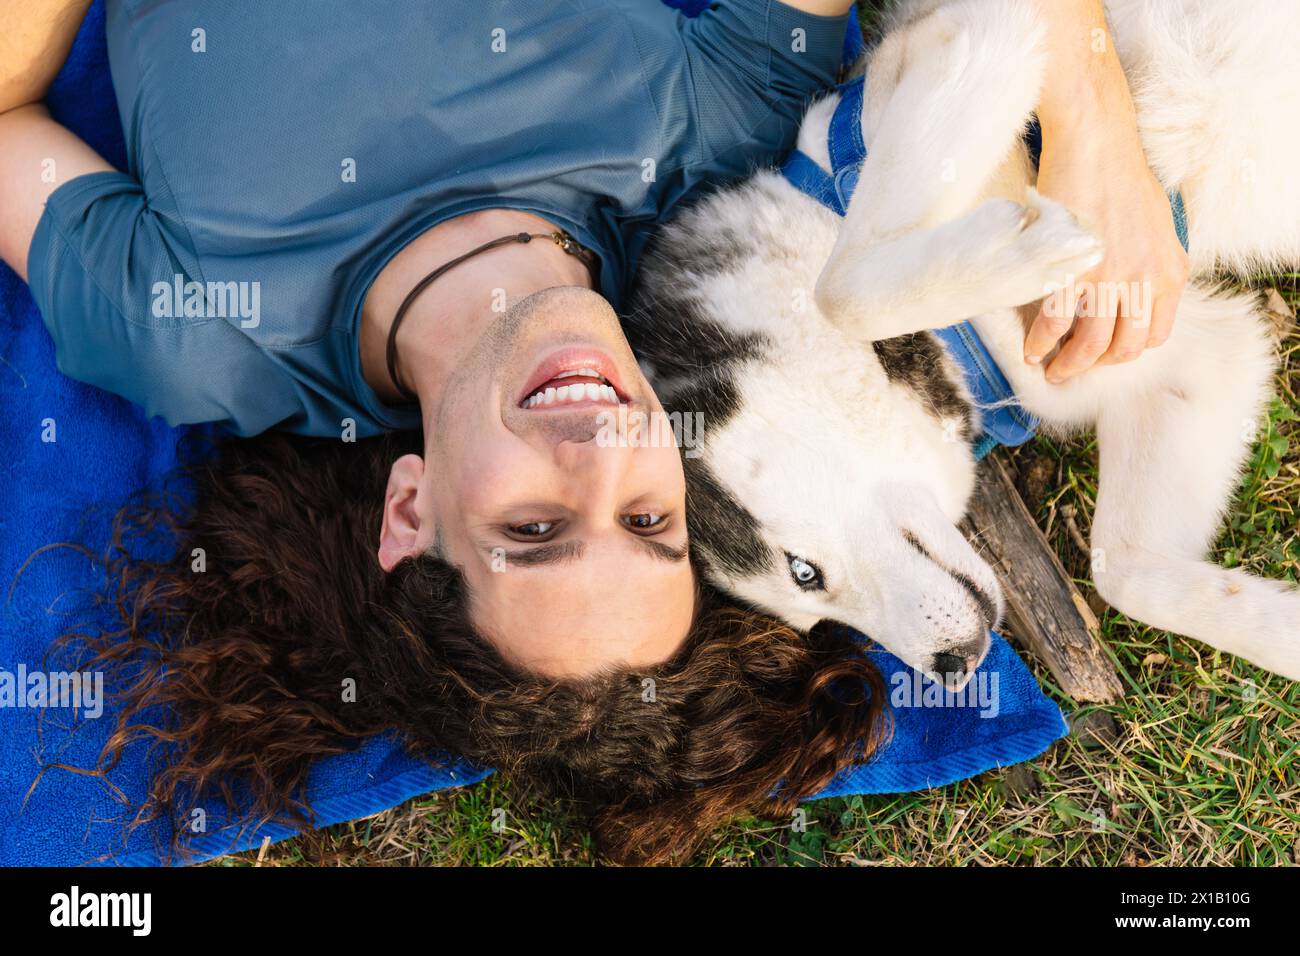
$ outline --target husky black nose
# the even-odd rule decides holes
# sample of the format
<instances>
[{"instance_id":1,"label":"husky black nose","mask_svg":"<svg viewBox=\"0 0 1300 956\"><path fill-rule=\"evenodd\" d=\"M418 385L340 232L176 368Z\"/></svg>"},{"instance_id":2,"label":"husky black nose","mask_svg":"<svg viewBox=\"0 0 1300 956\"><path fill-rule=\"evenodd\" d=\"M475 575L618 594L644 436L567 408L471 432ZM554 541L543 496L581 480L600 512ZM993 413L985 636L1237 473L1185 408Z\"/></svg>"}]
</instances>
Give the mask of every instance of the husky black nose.
<instances>
[{"instance_id":1,"label":"husky black nose","mask_svg":"<svg viewBox=\"0 0 1300 956\"><path fill-rule=\"evenodd\" d=\"M968 668L967 660L962 657L951 653L940 653L933 656L933 669L936 673L946 675L964 674Z\"/></svg>"},{"instance_id":2,"label":"husky black nose","mask_svg":"<svg viewBox=\"0 0 1300 956\"><path fill-rule=\"evenodd\" d=\"M978 665L988 645L987 639L982 638L977 640L953 646L942 652L935 654L932 659L932 671L937 674L959 678L964 676Z\"/></svg>"}]
</instances>

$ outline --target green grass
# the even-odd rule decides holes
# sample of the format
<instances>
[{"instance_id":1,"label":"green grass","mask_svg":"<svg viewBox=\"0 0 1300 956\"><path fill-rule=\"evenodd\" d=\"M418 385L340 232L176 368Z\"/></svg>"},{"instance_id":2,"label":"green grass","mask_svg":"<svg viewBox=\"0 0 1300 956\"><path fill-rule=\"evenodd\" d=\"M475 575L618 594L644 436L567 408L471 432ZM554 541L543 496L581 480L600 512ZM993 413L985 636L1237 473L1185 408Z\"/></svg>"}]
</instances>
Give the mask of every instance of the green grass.
<instances>
[{"instance_id":1,"label":"green grass","mask_svg":"<svg viewBox=\"0 0 1300 956\"><path fill-rule=\"evenodd\" d=\"M989 773L947 787L897 796L839 798L808 803L806 832L796 832L787 821L739 820L716 833L694 862L711 865L1033 865L1293 865L1300 861L1300 686L1191 641L1130 621L1099 603L1088 582L1087 559L1062 520L1066 505L1074 506L1076 527L1087 536L1097 483L1094 442L1086 438L1066 443L1041 439L1008 457L1023 495L1069 570L1101 615L1104 645L1116 664L1127 694L1113 706L1080 706L1062 694L1041 662L1024 653L1040 683L1070 718L1087 724L1030 763ZM520 799L509 783L495 776L472 788L431 794L367 819L316 831L266 849L261 865L564 865L596 862L590 838L562 806ZM1300 580L1300 332L1293 322L1283 343L1277 395L1215 552L1219 561L1278 579ZM1270 277L1293 306L1300 301L1300 276ZM215 865L248 865L258 852L218 861Z\"/></svg>"}]
</instances>

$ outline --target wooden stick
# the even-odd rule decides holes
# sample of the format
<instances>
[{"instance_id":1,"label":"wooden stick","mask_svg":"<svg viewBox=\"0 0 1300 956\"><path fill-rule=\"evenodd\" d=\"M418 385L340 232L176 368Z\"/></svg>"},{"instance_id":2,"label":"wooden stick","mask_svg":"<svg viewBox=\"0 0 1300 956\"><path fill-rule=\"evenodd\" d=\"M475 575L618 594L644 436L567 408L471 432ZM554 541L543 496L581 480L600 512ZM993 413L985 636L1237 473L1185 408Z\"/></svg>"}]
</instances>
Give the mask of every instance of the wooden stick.
<instances>
[{"instance_id":1,"label":"wooden stick","mask_svg":"<svg viewBox=\"0 0 1300 956\"><path fill-rule=\"evenodd\" d=\"M995 453L981 462L977 486L968 510L965 530L979 545L1000 579L1007 605L1007 621L1011 635L1045 662L1063 691L1076 701L1107 702L1121 696L1123 688L1111 662L1100 646L1098 621L1026 507L1003 463Z\"/></svg>"}]
</instances>

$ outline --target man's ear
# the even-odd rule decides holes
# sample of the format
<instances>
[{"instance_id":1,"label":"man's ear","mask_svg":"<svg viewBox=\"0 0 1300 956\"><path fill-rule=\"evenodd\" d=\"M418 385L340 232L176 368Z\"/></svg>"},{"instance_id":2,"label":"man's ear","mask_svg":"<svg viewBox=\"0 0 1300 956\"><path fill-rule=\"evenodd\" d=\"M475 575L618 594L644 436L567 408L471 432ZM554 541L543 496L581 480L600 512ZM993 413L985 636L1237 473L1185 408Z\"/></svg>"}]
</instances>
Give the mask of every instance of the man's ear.
<instances>
[{"instance_id":1,"label":"man's ear","mask_svg":"<svg viewBox=\"0 0 1300 956\"><path fill-rule=\"evenodd\" d=\"M421 535L421 519L416 507L420 481L424 470L423 458L414 454L407 454L393 462L385 494L382 525L378 549L378 561L385 572L391 571L403 558L414 556L424 550L423 543L432 540L432 529L427 527Z\"/></svg>"}]
</instances>

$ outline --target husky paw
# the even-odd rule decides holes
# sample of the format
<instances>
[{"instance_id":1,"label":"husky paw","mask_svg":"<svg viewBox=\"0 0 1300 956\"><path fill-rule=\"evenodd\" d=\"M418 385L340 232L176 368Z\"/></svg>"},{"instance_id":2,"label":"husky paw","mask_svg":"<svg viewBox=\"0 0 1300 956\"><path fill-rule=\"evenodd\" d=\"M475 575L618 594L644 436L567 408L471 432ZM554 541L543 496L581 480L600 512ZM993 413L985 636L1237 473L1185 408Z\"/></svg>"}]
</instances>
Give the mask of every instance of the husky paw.
<instances>
[{"instance_id":1,"label":"husky paw","mask_svg":"<svg viewBox=\"0 0 1300 956\"><path fill-rule=\"evenodd\" d=\"M1083 227L1066 207L1029 189L1025 206L1005 199L984 203L976 213L988 233L987 260L981 266L1004 287L1006 306L1015 306L1040 299L1076 280L1101 262L1104 257L1104 244Z\"/></svg>"}]
</instances>

